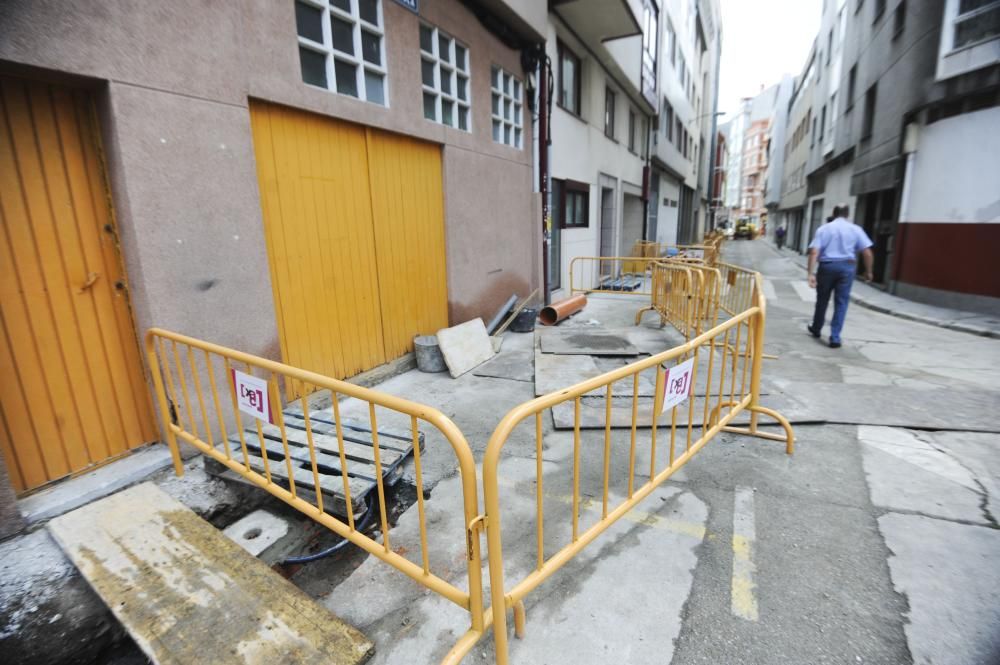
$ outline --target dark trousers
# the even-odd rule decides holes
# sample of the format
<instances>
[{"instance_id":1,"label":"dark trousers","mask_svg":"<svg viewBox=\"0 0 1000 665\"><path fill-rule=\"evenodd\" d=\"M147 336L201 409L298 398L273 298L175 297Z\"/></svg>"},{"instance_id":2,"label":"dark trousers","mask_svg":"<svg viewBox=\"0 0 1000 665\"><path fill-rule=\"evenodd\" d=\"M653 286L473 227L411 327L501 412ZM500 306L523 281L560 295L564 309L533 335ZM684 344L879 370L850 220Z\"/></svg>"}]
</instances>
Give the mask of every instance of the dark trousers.
<instances>
[{"instance_id":1,"label":"dark trousers","mask_svg":"<svg viewBox=\"0 0 1000 665\"><path fill-rule=\"evenodd\" d=\"M822 330L825 320L826 310L832 293L834 297L834 310L831 322L830 340L839 344L849 302L850 293L856 270L856 264L852 261L833 261L820 263L817 273L817 296L813 320L812 329L818 333Z\"/></svg>"}]
</instances>

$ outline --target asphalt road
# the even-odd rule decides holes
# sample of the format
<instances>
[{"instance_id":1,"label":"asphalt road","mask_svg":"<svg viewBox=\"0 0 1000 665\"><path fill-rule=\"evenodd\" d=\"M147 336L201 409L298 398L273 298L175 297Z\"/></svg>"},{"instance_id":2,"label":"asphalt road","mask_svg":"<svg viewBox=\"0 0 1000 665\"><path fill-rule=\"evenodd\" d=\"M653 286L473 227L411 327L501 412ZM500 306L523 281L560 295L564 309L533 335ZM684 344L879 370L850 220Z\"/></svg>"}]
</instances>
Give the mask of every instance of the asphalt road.
<instances>
[{"instance_id":1,"label":"asphalt road","mask_svg":"<svg viewBox=\"0 0 1000 665\"><path fill-rule=\"evenodd\" d=\"M672 478L527 598L527 635L511 641L511 663L532 664L846 664L997 665L1000 659L1000 423L992 419L988 405L1000 406L1000 342L900 319L852 305L839 350L806 335L813 305L803 270L764 240L727 242L724 259L762 271L769 303L765 351L779 356L763 365L769 400L796 404L811 424L797 424L797 452L788 457L781 444L727 434L717 437ZM438 662L469 624L464 612L370 557L321 601L376 641L375 663ZM464 431L478 460L490 432L507 409L534 396L532 382L466 375L457 379L411 372L385 382L379 388L442 408ZM509 584L529 574L535 561L535 458L529 436L512 439L501 462L505 572ZM427 504L432 570L463 585L464 542L457 481L450 455L437 453L430 437L425 470L439 480ZM545 423L545 540L549 553L568 537L572 431L555 431ZM573 325L619 328L630 326L638 300L594 298ZM592 463L603 432L583 432L582 486L600 487L600 464ZM409 509L392 531L392 543L412 550L418 538L415 510ZM612 456L612 505L619 500L625 447L617 438ZM591 491L582 503L581 529L600 516L600 495ZM530 357L531 336L509 335L502 351ZM478 644L464 663L493 663L492 639Z\"/></svg>"}]
</instances>

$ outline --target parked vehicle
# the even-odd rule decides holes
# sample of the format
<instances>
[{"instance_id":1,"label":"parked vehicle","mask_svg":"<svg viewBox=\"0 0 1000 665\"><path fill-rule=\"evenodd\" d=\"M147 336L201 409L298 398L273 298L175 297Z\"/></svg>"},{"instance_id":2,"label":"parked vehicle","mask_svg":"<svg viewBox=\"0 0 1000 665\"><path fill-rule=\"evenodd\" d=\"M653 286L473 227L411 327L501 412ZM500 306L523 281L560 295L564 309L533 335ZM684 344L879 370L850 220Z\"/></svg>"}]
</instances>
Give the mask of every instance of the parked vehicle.
<instances>
[{"instance_id":1,"label":"parked vehicle","mask_svg":"<svg viewBox=\"0 0 1000 665\"><path fill-rule=\"evenodd\" d=\"M744 238L753 239L756 235L756 225L749 219L742 219L737 222L735 230L735 238Z\"/></svg>"}]
</instances>

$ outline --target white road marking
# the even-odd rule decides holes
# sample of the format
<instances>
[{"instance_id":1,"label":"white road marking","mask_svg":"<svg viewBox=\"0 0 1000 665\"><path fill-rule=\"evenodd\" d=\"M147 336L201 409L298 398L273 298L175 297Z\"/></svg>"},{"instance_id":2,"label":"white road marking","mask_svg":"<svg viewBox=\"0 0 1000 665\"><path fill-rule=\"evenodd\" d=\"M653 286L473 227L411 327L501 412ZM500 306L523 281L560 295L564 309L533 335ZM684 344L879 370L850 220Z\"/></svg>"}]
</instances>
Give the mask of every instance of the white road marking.
<instances>
[{"instance_id":1,"label":"white road marking","mask_svg":"<svg viewBox=\"0 0 1000 665\"><path fill-rule=\"evenodd\" d=\"M763 279L763 294L767 300L772 301L778 299L773 283L768 279Z\"/></svg>"},{"instance_id":2,"label":"white road marking","mask_svg":"<svg viewBox=\"0 0 1000 665\"><path fill-rule=\"evenodd\" d=\"M733 531L732 547L733 551L733 560L731 594L731 611L733 615L750 621L758 621L758 606L755 592L756 588L755 577L756 567L753 560L755 545L754 489L737 486L734 495Z\"/></svg>"},{"instance_id":3,"label":"white road marking","mask_svg":"<svg viewBox=\"0 0 1000 665\"><path fill-rule=\"evenodd\" d=\"M816 289L810 288L807 282L803 280L795 280L790 282L792 286L803 301L812 303L816 303Z\"/></svg>"}]
</instances>

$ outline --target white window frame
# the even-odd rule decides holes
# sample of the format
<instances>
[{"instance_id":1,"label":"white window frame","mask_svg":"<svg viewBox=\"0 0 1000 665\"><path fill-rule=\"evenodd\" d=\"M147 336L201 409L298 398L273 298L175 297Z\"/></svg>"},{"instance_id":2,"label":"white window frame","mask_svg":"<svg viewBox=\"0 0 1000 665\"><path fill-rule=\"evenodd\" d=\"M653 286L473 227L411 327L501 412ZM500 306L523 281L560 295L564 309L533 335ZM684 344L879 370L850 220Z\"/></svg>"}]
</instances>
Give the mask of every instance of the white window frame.
<instances>
[{"instance_id":1,"label":"white window frame","mask_svg":"<svg viewBox=\"0 0 1000 665\"><path fill-rule=\"evenodd\" d=\"M349 0L351 10L347 12L333 4L332 0L294 0L294 2L313 7L322 11L321 24L323 35L323 44L297 34L298 46L325 56L327 87L323 88L310 83L304 83L310 87L321 89L348 97L355 96L338 91L335 65L334 61L338 60L351 64L354 70L356 88L358 92L356 99L389 107L389 91L386 55L383 6L381 0L375 0L378 25L374 25L360 17L359 0ZM354 55L334 49L333 44L331 17L335 17L352 24L352 40ZM363 58L361 37L362 29L378 36L380 49L379 58L381 64L370 63ZM383 102L369 100L365 74L367 70L382 76Z\"/></svg>"},{"instance_id":2,"label":"white window frame","mask_svg":"<svg viewBox=\"0 0 1000 665\"><path fill-rule=\"evenodd\" d=\"M432 52L425 51L421 45L420 50L421 60L434 64L434 85L430 86L423 82L423 73L421 67L421 82L422 86L421 111L423 115L423 94L430 94L435 96L435 117L433 121L459 130L471 133L473 124L471 109L471 90L470 51L469 46L431 24L423 22L419 25L432 31ZM452 102L454 106L451 124L444 122L442 107L442 100ZM441 75L444 67L448 72L451 93L444 93L441 87ZM448 40L449 60L445 61L440 58L440 41L442 37ZM466 98L462 101L457 95L459 78L465 78ZM464 67L457 62L456 53L456 46L461 46L464 50ZM466 113L466 128L460 127L459 118L463 108ZM431 120L424 115L424 119Z\"/></svg>"},{"instance_id":3,"label":"white window frame","mask_svg":"<svg viewBox=\"0 0 1000 665\"><path fill-rule=\"evenodd\" d=\"M521 150L523 146L523 83L514 75L498 65L493 64L491 68L491 133L495 142ZM493 99L498 98L498 112L493 112ZM496 134L492 134L499 124L499 139ZM508 104L510 109L510 119L506 119ZM509 135L510 141L506 140Z\"/></svg>"},{"instance_id":4,"label":"white window frame","mask_svg":"<svg viewBox=\"0 0 1000 665\"><path fill-rule=\"evenodd\" d=\"M990 3L980 8L960 14L960 0L946 0L945 4L938 58L936 80L940 81L996 64L996 42L1000 40L1000 36L993 36L959 46L954 45L958 23L974 20L985 13L996 10L997 2Z\"/></svg>"}]
</instances>

